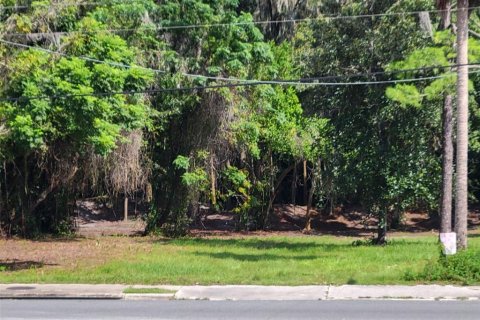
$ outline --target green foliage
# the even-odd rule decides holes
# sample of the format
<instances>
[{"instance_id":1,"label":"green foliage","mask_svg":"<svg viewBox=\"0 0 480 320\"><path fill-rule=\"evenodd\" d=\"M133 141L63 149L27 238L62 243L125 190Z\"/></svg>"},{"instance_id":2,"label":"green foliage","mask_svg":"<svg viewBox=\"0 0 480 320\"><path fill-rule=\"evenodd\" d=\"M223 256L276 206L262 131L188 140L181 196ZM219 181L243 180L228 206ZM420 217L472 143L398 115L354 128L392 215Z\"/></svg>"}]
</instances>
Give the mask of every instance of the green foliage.
<instances>
[{"instance_id":1,"label":"green foliage","mask_svg":"<svg viewBox=\"0 0 480 320\"><path fill-rule=\"evenodd\" d=\"M396 215L411 207L435 210L439 178L438 139L440 132L440 113L426 97L423 89L407 85L403 85L388 89L382 85L368 86L308 87L299 95L305 113L329 119L327 134L332 140L323 142L328 155L323 164L322 192L328 203L358 203L369 213L380 217ZM359 73L366 74L425 66L429 63L444 65L447 58L443 49L432 50L431 55L418 51L432 43L419 27L416 17L403 15L393 15L368 19L338 20L320 19L300 28L294 38L295 52L300 59L293 64L301 66L304 76L346 75L340 82L356 81L393 80L395 75L355 76ZM434 5L431 1L349 1L340 6L326 1L321 7L322 12L334 15L344 15L427 10ZM406 72L395 74L404 79L411 76ZM394 61L402 61L413 52L411 59L402 64ZM419 57L431 58L428 62L418 62ZM429 104L427 109L423 107L426 100Z\"/></svg>"},{"instance_id":2,"label":"green foliage","mask_svg":"<svg viewBox=\"0 0 480 320\"><path fill-rule=\"evenodd\" d=\"M421 96L416 87L412 85L403 85L401 84L394 87L387 88L386 92L386 96L390 99L399 103L403 106L408 106L410 105L417 108L421 106Z\"/></svg>"},{"instance_id":3,"label":"green foliage","mask_svg":"<svg viewBox=\"0 0 480 320\"><path fill-rule=\"evenodd\" d=\"M75 236L75 229L73 221L70 219L64 219L66 220L62 220L55 224L55 228L54 233L60 237L71 237Z\"/></svg>"},{"instance_id":4,"label":"green foliage","mask_svg":"<svg viewBox=\"0 0 480 320\"><path fill-rule=\"evenodd\" d=\"M9 96L68 96L52 100L40 99L27 100L9 104L5 107L8 127L12 129L12 140L26 150L44 147L57 139L69 139L72 144L84 148L90 143L100 154L106 154L114 148L122 130L129 130L146 127L148 115L148 105L139 98L128 98L122 95L102 96L87 96L92 93L116 92L144 88L152 82L152 75L138 69L125 69L103 64L90 64L78 58L58 58L32 49L18 54L12 63L12 70L7 76L10 80L5 94ZM125 42L117 36L97 35L81 39L71 38L66 40L65 44L72 52L118 62L132 62L133 54L129 51ZM108 53L100 54L96 48L109 49ZM86 126L94 129L85 132Z\"/></svg>"},{"instance_id":5,"label":"green foliage","mask_svg":"<svg viewBox=\"0 0 480 320\"><path fill-rule=\"evenodd\" d=\"M461 283L464 285L468 285L475 284L480 282L480 253L476 248L471 250L462 251L454 255L448 256L441 254L438 260L428 264L423 271L416 274L410 272L405 275L407 280L426 281L443 281L448 282Z\"/></svg>"},{"instance_id":6,"label":"green foliage","mask_svg":"<svg viewBox=\"0 0 480 320\"><path fill-rule=\"evenodd\" d=\"M181 169L185 172L181 175L182 182L184 185L192 188L199 191L203 191L207 187L208 177L206 171L201 167L197 167L194 160L192 166L190 163L191 159L187 157L179 155L174 161L173 163L177 169ZM198 157L202 159L200 154Z\"/></svg>"},{"instance_id":7,"label":"green foliage","mask_svg":"<svg viewBox=\"0 0 480 320\"><path fill-rule=\"evenodd\" d=\"M157 199L159 207L168 208L170 203L180 203L173 199L181 194L189 199L188 215L194 217L197 201L219 199L214 208L227 208L239 213L244 226L249 225L253 228L264 226L264 217L268 215L272 184L276 183L275 176L282 168L285 161L291 161L316 148L320 150L327 139L320 124L317 131L308 122L317 122L317 117L305 117L295 89L281 86L262 85L249 87L225 88L219 90L202 92L196 95L179 93L168 93L160 95L156 108L160 113L168 116L155 122L159 128L155 132L164 139L156 139L158 148L153 157L158 169L157 184L163 191L155 193L163 195ZM292 78L299 75L293 63L292 48L287 42L277 44L265 40L259 27L250 23L254 20L250 13L239 13L237 1L216 2L193 0L174 0L165 2L158 8L162 25L169 26L191 24L222 24L222 27L194 28L187 33L174 29L168 32L170 39L168 46L175 49L179 62L171 68L186 70L190 73L205 74L211 76L257 79ZM205 78L187 79L181 76L169 78L162 76L162 87L202 85L212 83ZM197 154L208 149L209 161L199 159ZM232 164L225 164L226 149ZM212 181L212 171L219 179ZM188 165L185 157L179 155L188 155ZM217 187L212 191L212 183Z\"/></svg>"},{"instance_id":8,"label":"green foliage","mask_svg":"<svg viewBox=\"0 0 480 320\"><path fill-rule=\"evenodd\" d=\"M64 194L73 197L79 190L77 177L88 174L92 153L105 156L115 150L125 133L150 127L151 121L150 102L142 95L111 94L117 92L147 89L153 82L153 73L135 66L136 53L121 36L106 32L74 32L53 42L50 49L61 54L48 53L35 49L21 49L2 45L0 56L9 65L3 72L1 97L21 97L16 100L5 100L0 103L0 124L3 130L0 139L2 149L1 156L5 163L1 170L3 176L7 178L6 186L10 186L7 194L0 194L2 224L27 235L45 231L63 234L67 228L61 214L67 216L69 211L69 201L64 199L62 190L67 189L72 191ZM17 11L0 25L9 32L44 32L48 30L67 31L96 31L109 28L109 26L85 13L97 10L95 6L82 11L81 6L49 6L50 1L33 2L31 9ZM92 58L102 60L107 63L93 62ZM127 69L119 65L123 64L133 66ZM14 167L22 167L21 171L14 171ZM2 179L1 191L5 188ZM38 45L43 46L41 38Z\"/></svg>"},{"instance_id":9,"label":"green foliage","mask_svg":"<svg viewBox=\"0 0 480 320\"><path fill-rule=\"evenodd\" d=\"M228 166L222 173L226 180L231 183L233 188L236 189L246 188L250 188L251 184L248 180L247 177L247 173L244 171L240 170L237 168L232 166Z\"/></svg>"},{"instance_id":10,"label":"green foliage","mask_svg":"<svg viewBox=\"0 0 480 320\"><path fill-rule=\"evenodd\" d=\"M396 71L399 79L411 78L419 74L423 76L440 76L441 78L433 80L429 83L421 83L417 86L411 85L399 84L393 87L387 88L386 94L388 98L399 103L403 106L411 105L419 108L422 104L422 97L424 96L429 100L440 101L444 93L454 93L456 82L456 74L449 69L444 67L454 63L456 55L454 49L454 36L449 30L436 32L432 43L425 47L416 49L410 53L402 60L391 63L386 70ZM470 61L477 61L480 57L479 42L473 38L469 38L469 57ZM425 71L408 71L417 68L423 68L428 67ZM472 90L472 84L470 84L470 90ZM437 66L440 68L430 68L433 67ZM407 70L404 72L398 72L403 70Z\"/></svg>"},{"instance_id":11,"label":"green foliage","mask_svg":"<svg viewBox=\"0 0 480 320\"><path fill-rule=\"evenodd\" d=\"M396 71L399 79L424 76L430 77L432 76L441 77L434 80L417 82L413 85L398 84L393 87L386 88L386 96L393 101L397 103L402 107L410 106L423 109L422 113L428 114L432 112L432 108L440 110L443 103L443 98L445 94L454 94L456 89L456 73L452 70L448 68L440 68L442 66L447 66L455 63L456 53L454 49L455 39L455 35L449 30L436 32L432 41L425 46L414 50L410 53L402 60L391 63L387 70ZM408 186L408 189L416 189L428 199L429 207L436 208L435 202L436 196L428 192L428 188L434 188L435 184L429 183L429 171L423 170L415 173L415 182L411 181L412 176L401 179L396 178L393 185L398 186ZM479 41L473 38L469 38L469 62L480 60L479 51ZM438 66L439 68L431 68L421 71L417 71L397 72L405 70L432 66ZM475 91L474 86L475 76L470 78L469 87L469 91L473 93ZM472 98L470 103L472 110L476 110L476 102ZM478 116L473 113L470 122L475 123ZM477 136L475 126L472 127L472 136ZM470 145L475 149L475 140L471 140ZM440 122L435 120L435 121L440 129ZM424 156L428 155L423 151Z\"/></svg>"},{"instance_id":12,"label":"green foliage","mask_svg":"<svg viewBox=\"0 0 480 320\"><path fill-rule=\"evenodd\" d=\"M251 210L254 210L257 201L255 197L252 193L252 183L249 179L247 170L241 170L233 166L227 166L221 173L223 192L220 196L220 198L223 202L227 202L228 200L233 199L235 203L235 205L232 211L240 215L240 222L243 227L247 227Z\"/></svg>"},{"instance_id":13,"label":"green foliage","mask_svg":"<svg viewBox=\"0 0 480 320\"><path fill-rule=\"evenodd\" d=\"M168 219L162 226L160 229L161 233L166 237L173 238L185 237L188 233L191 220L192 219L188 218L185 211L181 210L176 212L171 212Z\"/></svg>"},{"instance_id":14,"label":"green foliage","mask_svg":"<svg viewBox=\"0 0 480 320\"><path fill-rule=\"evenodd\" d=\"M334 207L337 202L360 204L369 214L396 215L409 208L435 210L438 201L440 116L439 104L444 93L454 92L456 75L442 67L455 59L454 38L450 31L435 32L432 38L421 29L416 15L381 15L366 19L317 19L292 27L292 40L273 42L265 36L272 32L254 23L252 1L167 0L160 3L152 0L127 1L106 0L94 6L51 6L52 0L34 1L29 9L0 11L0 32L11 33L66 31L67 35L53 39L47 35L34 40L25 37L26 43L47 48L62 54L51 54L37 50L0 46L0 57L6 64L1 81L0 97L23 97L0 102L0 159L8 165L0 170L12 182L8 202L6 192L0 193L0 217L13 217L8 223L14 224L41 211L48 216L59 190L65 187L58 185L39 206L34 205L42 193L58 180L55 174L67 175L68 170L57 165L60 154L66 166L78 170L68 184L72 189L90 184L79 178L93 172L92 160L107 156L116 150L125 134L142 130L153 190L152 212L148 216L148 230L159 230L163 225L166 235L184 235L190 222L198 218L199 204L212 204L212 210L232 210L239 213L244 226L248 228L265 227L276 200L285 200L285 187L293 174L284 172L300 161L307 161L309 180L304 188L317 187L314 202ZM269 80L346 75L338 82L406 79L412 77L443 77L411 84L364 86L312 86L262 85L187 91L170 91L147 94L119 94L124 92L224 84L208 77ZM431 0L368 1L323 1L316 4L315 11L327 15L356 15L430 10L434 5ZM474 96L471 106L471 149L474 155L480 150L480 114ZM470 38L469 59L475 62L480 56L480 42ZM209 28L170 29L156 27L212 24ZM472 73L471 92L476 95L480 80ZM472 182L480 180L480 170L474 165ZM417 73L407 69L437 66ZM110 29L132 29L113 33Z\"/></svg>"},{"instance_id":15,"label":"green foliage","mask_svg":"<svg viewBox=\"0 0 480 320\"><path fill-rule=\"evenodd\" d=\"M189 169L190 163L190 159L187 157L180 155L174 160L174 162L173 163L177 169L181 169L185 170L185 171Z\"/></svg>"},{"instance_id":16,"label":"green foliage","mask_svg":"<svg viewBox=\"0 0 480 320\"><path fill-rule=\"evenodd\" d=\"M297 140L297 150L295 154L298 158L302 158L313 162L319 158L327 158L332 152L332 141L330 138L332 128L329 119L325 118L311 117L304 117L302 120L302 125Z\"/></svg>"}]
</instances>

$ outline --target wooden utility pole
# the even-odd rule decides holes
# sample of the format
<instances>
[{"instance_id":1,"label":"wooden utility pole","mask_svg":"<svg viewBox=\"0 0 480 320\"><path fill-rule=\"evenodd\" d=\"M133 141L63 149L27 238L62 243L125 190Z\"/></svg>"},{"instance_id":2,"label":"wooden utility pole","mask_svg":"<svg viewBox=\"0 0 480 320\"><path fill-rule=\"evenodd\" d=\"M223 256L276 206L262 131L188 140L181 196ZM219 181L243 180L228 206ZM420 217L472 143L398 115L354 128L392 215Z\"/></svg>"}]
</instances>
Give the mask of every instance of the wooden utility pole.
<instances>
[{"instance_id":1,"label":"wooden utility pole","mask_svg":"<svg viewBox=\"0 0 480 320\"><path fill-rule=\"evenodd\" d=\"M442 179L441 200L440 217L441 215L440 233L450 233L452 230L452 201L453 167L453 143L452 139L453 125L452 95L446 94L444 98L443 113L443 133L442 142L443 146L442 151Z\"/></svg>"},{"instance_id":2,"label":"wooden utility pole","mask_svg":"<svg viewBox=\"0 0 480 320\"><path fill-rule=\"evenodd\" d=\"M457 72L457 144L456 187L455 216L455 231L457 235L457 249L466 249L467 245L467 229L468 207L468 68L468 14L469 0L457 0L457 63L458 67Z\"/></svg>"},{"instance_id":3,"label":"wooden utility pole","mask_svg":"<svg viewBox=\"0 0 480 320\"><path fill-rule=\"evenodd\" d=\"M452 233L452 207L453 185L453 155L454 151L453 146L453 98L451 93L447 91L444 96L442 116L442 180L441 191L440 214L441 221L440 224L440 240L444 248L444 254L452 254L456 253L456 238L454 233ZM437 7L441 12L441 18L438 30L447 30L451 25L451 0L437 0Z\"/></svg>"}]
</instances>

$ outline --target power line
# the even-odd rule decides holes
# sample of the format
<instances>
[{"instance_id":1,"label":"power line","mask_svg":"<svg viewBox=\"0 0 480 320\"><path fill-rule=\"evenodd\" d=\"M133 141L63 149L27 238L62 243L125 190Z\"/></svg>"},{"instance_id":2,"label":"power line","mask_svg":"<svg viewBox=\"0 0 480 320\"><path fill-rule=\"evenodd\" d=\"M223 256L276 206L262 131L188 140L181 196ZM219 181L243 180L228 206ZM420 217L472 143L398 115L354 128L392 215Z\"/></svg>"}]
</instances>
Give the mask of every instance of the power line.
<instances>
[{"instance_id":1,"label":"power line","mask_svg":"<svg viewBox=\"0 0 480 320\"><path fill-rule=\"evenodd\" d=\"M55 99L68 98L93 96L100 97L118 95L147 94L158 93L189 91L238 87L264 85L272 85L268 82L257 81L259 82L225 84L201 86L172 88L152 89L129 91L124 91L78 94L56 95L46 95L26 97L8 97L0 98L0 101L25 101L47 99ZM430 80L442 78L449 76L449 75L417 78L396 80L361 82L337 83L295 83L295 85L314 85L333 86L370 85L393 84L409 82ZM480 71L470 71L469 74L475 74L480 73ZM280 85L291 85L285 82L286 83L276 83Z\"/></svg>"},{"instance_id":2,"label":"power line","mask_svg":"<svg viewBox=\"0 0 480 320\"><path fill-rule=\"evenodd\" d=\"M71 7L92 6L98 6L107 5L106 3L96 2L80 2L76 3L59 3L43 4L41 3L33 5L16 5L4 6L0 6L0 10L16 10L20 9L39 8L43 8L64 7Z\"/></svg>"},{"instance_id":3,"label":"power line","mask_svg":"<svg viewBox=\"0 0 480 320\"><path fill-rule=\"evenodd\" d=\"M167 30L189 29L221 27L235 26L256 25L277 24L286 23L309 22L318 21L323 19L332 20L358 19L361 18L370 18L392 16L417 15L423 13L441 13L447 10L426 10L395 12L390 12L374 14L348 15L323 15L319 17L310 18L275 20L253 21L236 22L224 23L204 24L179 25L173 26L160 26L137 28L110 29L102 30L100 31L106 31L114 33L117 32L123 32L143 30L147 30L149 29L154 31ZM70 6L95 6L112 5L110 4L94 3L74 3ZM75 33L81 33L81 31L73 31L69 32L55 32L57 35ZM30 6L25 6L19 7L12 6L8 7L0 7L0 10L8 8L10 9L19 8L27 8ZM3 34L6 35L17 36L23 33L12 33L10 34ZM479 9L480 6L469 7L469 10ZM58 4L58 6L69 6L69 4ZM453 8L449 11L454 12L459 9ZM46 33L36 33L41 35ZM51 7L55 7L55 5L51 5Z\"/></svg>"},{"instance_id":4,"label":"power line","mask_svg":"<svg viewBox=\"0 0 480 320\"><path fill-rule=\"evenodd\" d=\"M68 58L76 58L94 63L105 64L116 67L124 68L129 69L136 68L147 71L164 74L168 73L167 71L139 66L133 66L120 63L102 60L97 59L85 56L72 56L65 53L44 48L32 46L15 42L0 39L0 43L2 43L13 46L41 51L46 53L59 55ZM180 74L186 77L201 79L206 79L218 81L226 81L233 82L258 81L256 80L244 80L236 78L218 77L202 75L180 72Z\"/></svg>"},{"instance_id":5,"label":"power line","mask_svg":"<svg viewBox=\"0 0 480 320\"><path fill-rule=\"evenodd\" d=\"M85 56L72 56L65 53L59 51L55 51L45 48L32 46L15 42L8 41L0 38L0 43L3 43L12 46L20 47L21 48L37 50L51 54L58 55L68 58L77 58L81 60L92 62L94 63L105 64L116 67L125 68L129 69L136 68L156 73L160 73L164 74L167 73L166 71L157 69L143 67L141 66L133 66L115 62L102 60L97 59ZM182 75L190 77L203 78L210 78L207 76L195 75L186 73L182 73Z\"/></svg>"},{"instance_id":6,"label":"power line","mask_svg":"<svg viewBox=\"0 0 480 320\"><path fill-rule=\"evenodd\" d=\"M412 72L425 71L437 69L445 69L463 66L478 66L478 63L467 63L469 64L459 65L454 64L441 66L428 66L408 69L387 71L381 71L369 73L360 73L348 75L325 76L285 80L267 80L245 79L222 77L208 76L196 74L184 73L179 73L184 76L199 79L207 79L217 81L223 81L247 84L253 84L257 83L261 84L284 85L307 85L326 86L339 85L372 84L393 83L391 81L395 81L394 83L408 82L428 80L441 78L448 75L443 75L419 78L392 80L381 81L347 82L318 82L322 80L331 80L358 77L371 77L379 75L404 73ZM135 66L114 62L97 59L85 56L73 56L62 52L50 50L45 48L31 46L23 44L0 39L0 43L24 48L37 50L51 54L57 54L67 58L76 58L87 61L100 64L105 64L116 67L131 69L136 68L155 73L167 74L167 71L139 66Z\"/></svg>"},{"instance_id":7,"label":"power line","mask_svg":"<svg viewBox=\"0 0 480 320\"><path fill-rule=\"evenodd\" d=\"M464 66L476 67L480 67L480 62L474 62L476 63L458 64L441 65L433 66L427 66L415 68L400 69L383 71L370 72L358 73L342 75L329 76L311 77L298 79L297 81L302 82L314 81L323 80L331 80L347 78L366 77L373 77L381 75L386 75L403 74L415 72L426 71L430 71L438 69L442 69L443 70L448 69L452 69Z\"/></svg>"},{"instance_id":8,"label":"power line","mask_svg":"<svg viewBox=\"0 0 480 320\"><path fill-rule=\"evenodd\" d=\"M347 18L357 18L374 16L378 15L359 15L361 16L324 17L300 19L277 20L265 21L237 22L229 23L207 24L168 26L146 25L135 28L112 28L108 29L86 30L62 31L40 32L34 32L24 33L16 32L0 33L1 36L8 37L25 37L29 36L34 37L43 37L52 36L56 37L60 36L93 34L102 33L110 33L119 34L131 32L148 31L164 31L173 30L220 27L253 25L272 24L290 23L299 22L308 22L317 21L325 18L326 19L335 20ZM417 14L422 11L413 11L411 12L402 12L402 15L407 14ZM472 9L480 9L480 7L472 7ZM437 11L425 11L428 12L439 12Z\"/></svg>"}]
</instances>

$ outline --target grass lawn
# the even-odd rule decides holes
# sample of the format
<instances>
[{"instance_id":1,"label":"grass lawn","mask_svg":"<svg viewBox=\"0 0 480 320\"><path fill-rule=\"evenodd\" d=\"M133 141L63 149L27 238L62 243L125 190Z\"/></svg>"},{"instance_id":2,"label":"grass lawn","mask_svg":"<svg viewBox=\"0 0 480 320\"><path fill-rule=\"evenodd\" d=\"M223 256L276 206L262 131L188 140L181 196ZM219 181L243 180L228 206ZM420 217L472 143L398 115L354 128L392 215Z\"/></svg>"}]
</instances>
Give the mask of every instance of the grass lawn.
<instances>
[{"instance_id":1,"label":"grass lawn","mask_svg":"<svg viewBox=\"0 0 480 320\"><path fill-rule=\"evenodd\" d=\"M131 287L124 289L123 293L130 294L171 294L176 292L175 290L171 290L160 288L138 288Z\"/></svg>"},{"instance_id":2,"label":"grass lawn","mask_svg":"<svg viewBox=\"0 0 480 320\"><path fill-rule=\"evenodd\" d=\"M146 239L142 240L129 238L117 239L113 237L97 240L97 245L92 245L89 250L113 242L102 254L104 259L81 258L73 264L67 259L60 263L51 266L38 264L28 268L3 268L0 259L0 283L101 283L189 285L198 284L251 284L274 285L341 284L415 284L404 279L406 273L423 270L428 261L435 261L439 255L436 235L395 239L387 246L381 247L363 245L357 246L352 245L353 238L322 236L258 237L232 238L199 238L172 240ZM470 238L469 248L480 249L480 238ZM78 249L91 244L91 240L82 239L76 245ZM116 255L108 256L109 252L116 252ZM52 241L51 250L56 250ZM22 247L29 248L28 242Z\"/></svg>"}]
</instances>

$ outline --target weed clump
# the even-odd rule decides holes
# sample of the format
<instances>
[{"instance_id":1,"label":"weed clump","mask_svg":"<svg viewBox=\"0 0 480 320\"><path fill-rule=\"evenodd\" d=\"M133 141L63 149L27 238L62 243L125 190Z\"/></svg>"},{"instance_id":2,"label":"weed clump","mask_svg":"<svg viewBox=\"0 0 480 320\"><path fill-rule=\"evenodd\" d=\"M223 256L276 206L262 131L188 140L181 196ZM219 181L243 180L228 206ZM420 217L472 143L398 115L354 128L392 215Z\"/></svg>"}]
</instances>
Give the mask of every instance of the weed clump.
<instances>
[{"instance_id":1,"label":"weed clump","mask_svg":"<svg viewBox=\"0 0 480 320\"><path fill-rule=\"evenodd\" d=\"M409 271L405 275L406 280L429 281L445 281L461 283L465 285L469 285L475 283L480 283L480 251L471 249L469 250L460 252L455 255L447 256L442 253L437 261L427 264L423 271L415 275Z\"/></svg>"}]
</instances>

